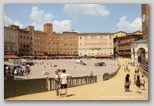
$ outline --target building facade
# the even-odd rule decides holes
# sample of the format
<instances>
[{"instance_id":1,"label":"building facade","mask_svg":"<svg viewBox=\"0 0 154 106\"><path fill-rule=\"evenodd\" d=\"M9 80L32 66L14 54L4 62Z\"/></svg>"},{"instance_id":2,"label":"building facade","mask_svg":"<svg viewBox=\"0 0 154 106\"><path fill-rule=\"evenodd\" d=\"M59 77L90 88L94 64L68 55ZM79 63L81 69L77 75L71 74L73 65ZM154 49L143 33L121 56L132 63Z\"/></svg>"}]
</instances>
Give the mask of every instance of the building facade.
<instances>
[{"instance_id":1,"label":"building facade","mask_svg":"<svg viewBox=\"0 0 154 106\"><path fill-rule=\"evenodd\" d=\"M113 38L126 36L127 34L127 33L123 31L119 31L113 34Z\"/></svg>"},{"instance_id":2,"label":"building facade","mask_svg":"<svg viewBox=\"0 0 154 106\"><path fill-rule=\"evenodd\" d=\"M114 38L114 44L117 44L115 45L114 46L114 56L116 57L120 57L131 58L131 43L135 42L141 39L142 39L142 32L138 31L137 31L133 33L128 33L127 35L122 37L118 37Z\"/></svg>"},{"instance_id":3,"label":"building facade","mask_svg":"<svg viewBox=\"0 0 154 106\"><path fill-rule=\"evenodd\" d=\"M78 55L78 42L77 33L75 32L65 32L61 33L54 33L50 35L52 36L49 36L48 47L48 54L51 55Z\"/></svg>"},{"instance_id":4,"label":"building facade","mask_svg":"<svg viewBox=\"0 0 154 106\"><path fill-rule=\"evenodd\" d=\"M113 55L113 34L111 33L79 33L78 36L78 44L79 56L88 56L103 55Z\"/></svg>"},{"instance_id":5,"label":"building facade","mask_svg":"<svg viewBox=\"0 0 154 106\"><path fill-rule=\"evenodd\" d=\"M131 44L131 52L132 64L133 62L135 66L139 66L138 65L143 69L146 71L148 71L148 4L141 4L141 8L142 26L143 39L142 39Z\"/></svg>"},{"instance_id":6,"label":"building facade","mask_svg":"<svg viewBox=\"0 0 154 106\"><path fill-rule=\"evenodd\" d=\"M148 42L145 40L140 40L138 41L137 41L131 44L131 51L132 55L131 53L132 62L136 67L138 64L143 62L144 61L148 61Z\"/></svg>"},{"instance_id":7,"label":"building facade","mask_svg":"<svg viewBox=\"0 0 154 106\"><path fill-rule=\"evenodd\" d=\"M28 55L38 56L38 55L59 56L103 56L103 55L107 56L111 56L113 55L123 57L131 57L131 52L130 43L132 43L140 39L142 35L141 31L137 31L133 33L126 33L122 31L121 31L114 33L85 33L69 32L57 33L53 32L53 27L52 23L47 23L45 24L44 25L44 31L36 31L34 30L34 26L28 26L24 29L20 29L19 26L11 25L7 27L4 27L5 38L4 42L5 50L5 55L8 51L6 50L14 50L14 52L9 52L12 53L16 53L16 54L21 56ZM9 41L13 43L9 43L6 41ZM12 39L10 37L11 35Z\"/></svg>"},{"instance_id":8,"label":"building facade","mask_svg":"<svg viewBox=\"0 0 154 106\"><path fill-rule=\"evenodd\" d=\"M32 42L32 36L30 32L25 29L18 29L18 33L19 37L18 35L18 40L19 54L17 54L22 56L23 55L32 55L32 45L33 47Z\"/></svg>"},{"instance_id":9,"label":"building facade","mask_svg":"<svg viewBox=\"0 0 154 106\"><path fill-rule=\"evenodd\" d=\"M33 47L33 52L34 54L32 55L43 55L47 53L47 48L48 34L44 32L40 31L35 31L34 34Z\"/></svg>"},{"instance_id":10,"label":"building facade","mask_svg":"<svg viewBox=\"0 0 154 106\"><path fill-rule=\"evenodd\" d=\"M18 54L19 53L18 40L18 30L16 28L17 26L12 27L10 26L6 27L4 27L4 54Z\"/></svg>"}]
</instances>

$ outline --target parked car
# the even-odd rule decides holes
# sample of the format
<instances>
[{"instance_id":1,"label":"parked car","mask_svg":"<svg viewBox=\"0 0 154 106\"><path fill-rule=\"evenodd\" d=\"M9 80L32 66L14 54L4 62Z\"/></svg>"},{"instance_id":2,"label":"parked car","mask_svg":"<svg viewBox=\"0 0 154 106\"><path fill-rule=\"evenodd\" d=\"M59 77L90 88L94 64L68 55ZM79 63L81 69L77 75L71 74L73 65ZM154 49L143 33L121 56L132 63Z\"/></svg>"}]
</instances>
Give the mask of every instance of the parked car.
<instances>
[{"instance_id":1,"label":"parked car","mask_svg":"<svg viewBox=\"0 0 154 106\"><path fill-rule=\"evenodd\" d=\"M104 62L101 62L93 64L96 66L94 67L102 66L106 66L106 63Z\"/></svg>"},{"instance_id":2,"label":"parked car","mask_svg":"<svg viewBox=\"0 0 154 106\"><path fill-rule=\"evenodd\" d=\"M23 66L24 64L24 66L29 65L30 66L34 66L34 63L32 62L24 62Z\"/></svg>"}]
</instances>

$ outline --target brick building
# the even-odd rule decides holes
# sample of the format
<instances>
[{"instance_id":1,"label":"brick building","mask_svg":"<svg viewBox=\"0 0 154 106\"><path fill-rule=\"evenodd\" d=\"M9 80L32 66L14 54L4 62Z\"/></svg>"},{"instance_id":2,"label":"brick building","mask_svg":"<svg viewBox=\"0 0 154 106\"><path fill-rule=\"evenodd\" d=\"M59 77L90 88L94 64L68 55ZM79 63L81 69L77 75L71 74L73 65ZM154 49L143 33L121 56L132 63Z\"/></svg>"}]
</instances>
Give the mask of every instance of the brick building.
<instances>
[{"instance_id":1,"label":"brick building","mask_svg":"<svg viewBox=\"0 0 154 106\"><path fill-rule=\"evenodd\" d=\"M34 34L33 47L33 55L43 55L47 53L47 45L48 37L47 36L48 34L44 32L39 31L35 31Z\"/></svg>"},{"instance_id":2,"label":"brick building","mask_svg":"<svg viewBox=\"0 0 154 106\"><path fill-rule=\"evenodd\" d=\"M138 31L137 31L133 33L127 33L126 36L118 37L114 38L114 56L117 57L122 57L131 58L131 43L133 43L141 39L142 39L142 32Z\"/></svg>"},{"instance_id":3,"label":"brick building","mask_svg":"<svg viewBox=\"0 0 154 106\"><path fill-rule=\"evenodd\" d=\"M19 30L15 29L19 27L14 25L14 27L8 26L9 27L4 27L4 54L18 54L19 53L18 40L18 31Z\"/></svg>"},{"instance_id":4,"label":"brick building","mask_svg":"<svg viewBox=\"0 0 154 106\"><path fill-rule=\"evenodd\" d=\"M20 29L19 26L11 25L7 27L4 27L5 39L4 43L5 49L5 55L8 48L15 51L16 52L10 52L10 54L15 53L20 56L29 55L38 56L36 55L60 56L71 56L75 55L84 56L103 56L118 55L124 57L130 57L130 49L129 44L141 38L142 33L138 31L130 34L121 31L114 33L85 33L67 32L59 33L53 32L53 27L52 23L47 23L45 24L44 25L44 31L36 31L34 30L34 26L28 26L24 29ZM8 44L6 42L10 40L12 41L10 42L14 42L14 45ZM10 39L8 34L6 33L9 33L11 37L12 35L14 40ZM10 33L10 32L14 34L10 34ZM113 41L114 38L114 43Z\"/></svg>"},{"instance_id":5,"label":"brick building","mask_svg":"<svg viewBox=\"0 0 154 106\"><path fill-rule=\"evenodd\" d=\"M22 56L23 55L31 55L32 53L32 36L30 32L25 29L18 29L18 33L19 37L18 35L18 40L19 54L17 54Z\"/></svg>"},{"instance_id":6,"label":"brick building","mask_svg":"<svg viewBox=\"0 0 154 106\"><path fill-rule=\"evenodd\" d=\"M49 36L48 47L48 54L51 55L77 55L78 53L78 44L77 33L75 32L64 32L62 33L54 33L50 35L52 36Z\"/></svg>"}]
</instances>

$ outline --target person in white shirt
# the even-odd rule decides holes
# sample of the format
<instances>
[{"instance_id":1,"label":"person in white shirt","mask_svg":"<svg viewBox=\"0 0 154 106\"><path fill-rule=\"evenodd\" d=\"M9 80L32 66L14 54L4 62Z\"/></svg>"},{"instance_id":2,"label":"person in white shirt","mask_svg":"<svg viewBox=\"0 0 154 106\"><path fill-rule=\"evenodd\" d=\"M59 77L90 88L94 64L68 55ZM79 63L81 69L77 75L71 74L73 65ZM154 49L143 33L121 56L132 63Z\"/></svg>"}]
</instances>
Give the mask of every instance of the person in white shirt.
<instances>
[{"instance_id":1,"label":"person in white shirt","mask_svg":"<svg viewBox=\"0 0 154 106\"><path fill-rule=\"evenodd\" d=\"M62 72L61 76L60 77L60 82L61 84L59 92L59 98L61 94L63 87L65 90L65 96L67 96L67 81L69 77L68 73L67 75L65 68Z\"/></svg>"},{"instance_id":2,"label":"person in white shirt","mask_svg":"<svg viewBox=\"0 0 154 106\"><path fill-rule=\"evenodd\" d=\"M141 81L141 85L143 88L144 90L145 88L145 80L143 75L142 74Z\"/></svg>"}]
</instances>

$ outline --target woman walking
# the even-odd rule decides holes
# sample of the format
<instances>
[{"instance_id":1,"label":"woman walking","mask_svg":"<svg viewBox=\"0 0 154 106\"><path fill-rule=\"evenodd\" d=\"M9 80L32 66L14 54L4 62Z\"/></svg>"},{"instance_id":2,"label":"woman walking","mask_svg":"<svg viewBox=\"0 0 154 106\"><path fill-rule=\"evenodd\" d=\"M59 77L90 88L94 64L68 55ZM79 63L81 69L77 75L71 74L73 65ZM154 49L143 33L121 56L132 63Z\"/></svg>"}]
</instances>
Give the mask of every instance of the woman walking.
<instances>
[{"instance_id":1,"label":"woman walking","mask_svg":"<svg viewBox=\"0 0 154 106\"><path fill-rule=\"evenodd\" d=\"M134 78L134 85L136 85L136 83L137 71L135 69Z\"/></svg>"},{"instance_id":2,"label":"woman walking","mask_svg":"<svg viewBox=\"0 0 154 106\"><path fill-rule=\"evenodd\" d=\"M130 87L131 82L130 77L130 75L128 73L125 78L125 82L124 87L126 92L128 92Z\"/></svg>"},{"instance_id":3,"label":"woman walking","mask_svg":"<svg viewBox=\"0 0 154 106\"><path fill-rule=\"evenodd\" d=\"M137 93L141 93L140 90L141 83L140 78L140 77L141 76L137 75L136 83L137 89Z\"/></svg>"}]
</instances>

